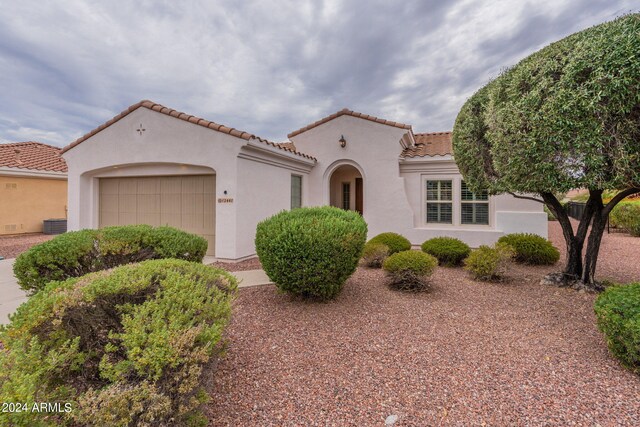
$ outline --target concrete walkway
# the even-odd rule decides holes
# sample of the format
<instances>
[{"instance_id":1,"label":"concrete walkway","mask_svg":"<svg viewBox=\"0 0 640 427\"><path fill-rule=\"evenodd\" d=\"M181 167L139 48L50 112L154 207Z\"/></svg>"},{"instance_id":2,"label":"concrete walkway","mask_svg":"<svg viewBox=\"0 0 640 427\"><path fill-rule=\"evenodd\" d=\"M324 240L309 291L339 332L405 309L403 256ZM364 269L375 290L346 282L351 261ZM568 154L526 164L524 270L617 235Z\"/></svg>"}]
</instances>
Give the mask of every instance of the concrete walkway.
<instances>
[{"instance_id":1,"label":"concrete walkway","mask_svg":"<svg viewBox=\"0 0 640 427\"><path fill-rule=\"evenodd\" d=\"M244 271L232 272L233 275L240 280L239 288L270 284L273 284L264 271L260 269L256 270L250 270Z\"/></svg>"},{"instance_id":2,"label":"concrete walkway","mask_svg":"<svg viewBox=\"0 0 640 427\"><path fill-rule=\"evenodd\" d=\"M27 300L26 293L20 289L13 274L13 265L14 259L8 259L4 260L0 260L0 324L7 324L9 321L9 314L13 313L21 304ZM247 271L232 272L240 281L239 288L269 284L273 284L263 270L249 270Z\"/></svg>"},{"instance_id":3,"label":"concrete walkway","mask_svg":"<svg viewBox=\"0 0 640 427\"><path fill-rule=\"evenodd\" d=\"M9 321L8 315L14 312L21 304L27 300L26 293L20 289L14 276L13 275L13 265L14 259L0 260L0 324L7 324Z\"/></svg>"}]
</instances>

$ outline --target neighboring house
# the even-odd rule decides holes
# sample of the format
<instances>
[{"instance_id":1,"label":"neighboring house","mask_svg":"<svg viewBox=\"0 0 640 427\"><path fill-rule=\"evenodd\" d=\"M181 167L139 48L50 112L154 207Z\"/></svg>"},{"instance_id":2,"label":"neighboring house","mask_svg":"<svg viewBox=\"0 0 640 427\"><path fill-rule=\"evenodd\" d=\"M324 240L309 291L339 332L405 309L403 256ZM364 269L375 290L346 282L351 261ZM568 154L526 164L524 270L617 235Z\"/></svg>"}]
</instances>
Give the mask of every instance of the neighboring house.
<instances>
[{"instance_id":1,"label":"neighboring house","mask_svg":"<svg viewBox=\"0 0 640 427\"><path fill-rule=\"evenodd\" d=\"M149 101L141 101L63 149L63 155L69 167L69 229L96 228L110 225L144 223L155 225L171 225L203 236L209 240L209 254L221 259L238 260L255 255L254 238L257 223L275 212L300 206L331 205L361 212L369 225L369 236L390 230L406 235L415 246L432 237L446 235L460 238L475 247L494 242L506 232L532 232L547 237L547 220L540 204L506 195L493 197L472 194L466 187L452 157L451 133L414 134L410 126L373 117L345 109L289 134L287 143L274 143L244 132L176 111Z\"/></svg>"},{"instance_id":2,"label":"neighboring house","mask_svg":"<svg viewBox=\"0 0 640 427\"><path fill-rule=\"evenodd\" d=\"M17 143L0 144L0 235L5 234L34 233L43 231L43 220L52 219L66 218L67 200L67 166L60 154L60 148L36 142L21 142Z\"/></svg>"}]
</instances>

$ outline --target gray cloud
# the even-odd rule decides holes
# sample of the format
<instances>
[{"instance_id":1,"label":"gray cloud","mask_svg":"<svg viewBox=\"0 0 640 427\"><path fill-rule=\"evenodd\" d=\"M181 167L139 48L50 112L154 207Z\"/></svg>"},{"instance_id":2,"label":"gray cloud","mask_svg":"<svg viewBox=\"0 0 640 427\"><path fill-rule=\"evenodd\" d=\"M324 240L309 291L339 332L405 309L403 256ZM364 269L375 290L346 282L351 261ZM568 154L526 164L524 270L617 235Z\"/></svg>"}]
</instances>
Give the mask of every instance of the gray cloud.
<instances>
[{"instance_id":1,"label":"gray cloud","mask_svg":"<svg viewBox=\"0 0 640 427\"><path fill-rule=\"evenodd\" d=\"M463 101L498 72L554 40L632 10L635 1L556 0L514 3L507 0L407 1L403 2L315 0L263 2L144 1L140 2L69 0L62 3L25 1L3 4L0 14L0 143L32 139L63 146L142 98L150 100L278 141L284 139L287 133L346 106L359 111L414 125L416 131L449 130Z\"/></svg>"}]
</instances>

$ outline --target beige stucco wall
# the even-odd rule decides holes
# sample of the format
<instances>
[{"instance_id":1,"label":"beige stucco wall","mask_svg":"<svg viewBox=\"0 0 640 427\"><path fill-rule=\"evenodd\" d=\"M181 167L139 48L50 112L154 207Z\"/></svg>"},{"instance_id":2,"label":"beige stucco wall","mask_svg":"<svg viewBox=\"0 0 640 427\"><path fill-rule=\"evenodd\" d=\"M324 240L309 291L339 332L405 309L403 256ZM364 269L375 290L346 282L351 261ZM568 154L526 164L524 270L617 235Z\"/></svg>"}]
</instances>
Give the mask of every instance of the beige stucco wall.
<instances>
[{"instance_id":1,"label":"beige stucco wall","mask_svg":"<svg viewBox=\"0 0 640 427\"><path fill-rule=\"evenodd\" d=\"M69 169L69 229L97 228L99 224L99 188L100 178L108 177L216 174L215 257L224 260L236 260L256 254L253 239L257 222L281 210L290 208L290 173L306 175L312 165L300 165L301 158L263 143L247 141L144 108L140 108L63 154ZM303 177L303 204L306 196L306 179ZM141 125L146 130L141 134L135 130Z\"/></svg>"},{"instance_id":2,"label":"beige stucco wall","mask_svg":"<svg viewBox=\"0 0 640 427\"><path fill-rule=\"evenodd\" d=\"M291 138L298 150L313 155L319 160L309 178L311 205L331 204L330 179L332 174L340 165L349 164L357 168L363 176L364 198L364 217L369 227L369 237L389 230L405 235L415 246L430 238L440 236L457 237L474 247L484 244L491 244L504 234L514 232L531 232L547 237L547 221L541 205L535 202L517 199L507 195L490 198L490 224L477 226L459 225L424 224L423 179L428 176L452 179L458 188L461 176L452 157L419 158L405 161L398 157L402 149L400 141L406 130L344 115ZM342 134L348 143L343 149L338 142ZM459 206L455 206L454 215L459 215Z\"/></svg>"},{"instance_id":3,"label":"beige stucco wall","mask_svg":"<svg viewBox=\"0 0 640 427\"><path fill-rule=\"evenodd\" d=\"M13 234L42 232L43 226L43 220L54 218L65 218L67 203L67 181L63 179L48 179L0 175L0 234Z\"/></svg>"}]
</instances>

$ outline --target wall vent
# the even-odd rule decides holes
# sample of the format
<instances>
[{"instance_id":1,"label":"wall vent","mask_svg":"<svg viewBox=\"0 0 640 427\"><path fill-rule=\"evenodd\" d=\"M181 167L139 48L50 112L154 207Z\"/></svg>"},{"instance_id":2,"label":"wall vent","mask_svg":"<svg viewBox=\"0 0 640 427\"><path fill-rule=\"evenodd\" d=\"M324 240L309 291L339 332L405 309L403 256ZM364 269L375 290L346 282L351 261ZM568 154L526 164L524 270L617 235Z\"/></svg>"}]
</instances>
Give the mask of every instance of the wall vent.
<instances>
[{"instance_id":1,"label":"wall vent","mask_svg":"<svg viewBox=\"0 0 640 427\"><path fill-rule=\"evenodd\" d=\"M12 231L16 231L17 227L17 225L15 224L9 224L4 226L4 230L5 232Z\"/></svg>"},{"instance_id":2,"label":"wall vent","mask_svg":"<svg viewBox=\"0 0 640 427\"><path fill-rule=\"evenodd\" d=\"M6 183L5 186L6 189L17 189L17 183Z\"/></svg>"}]
</instances>

